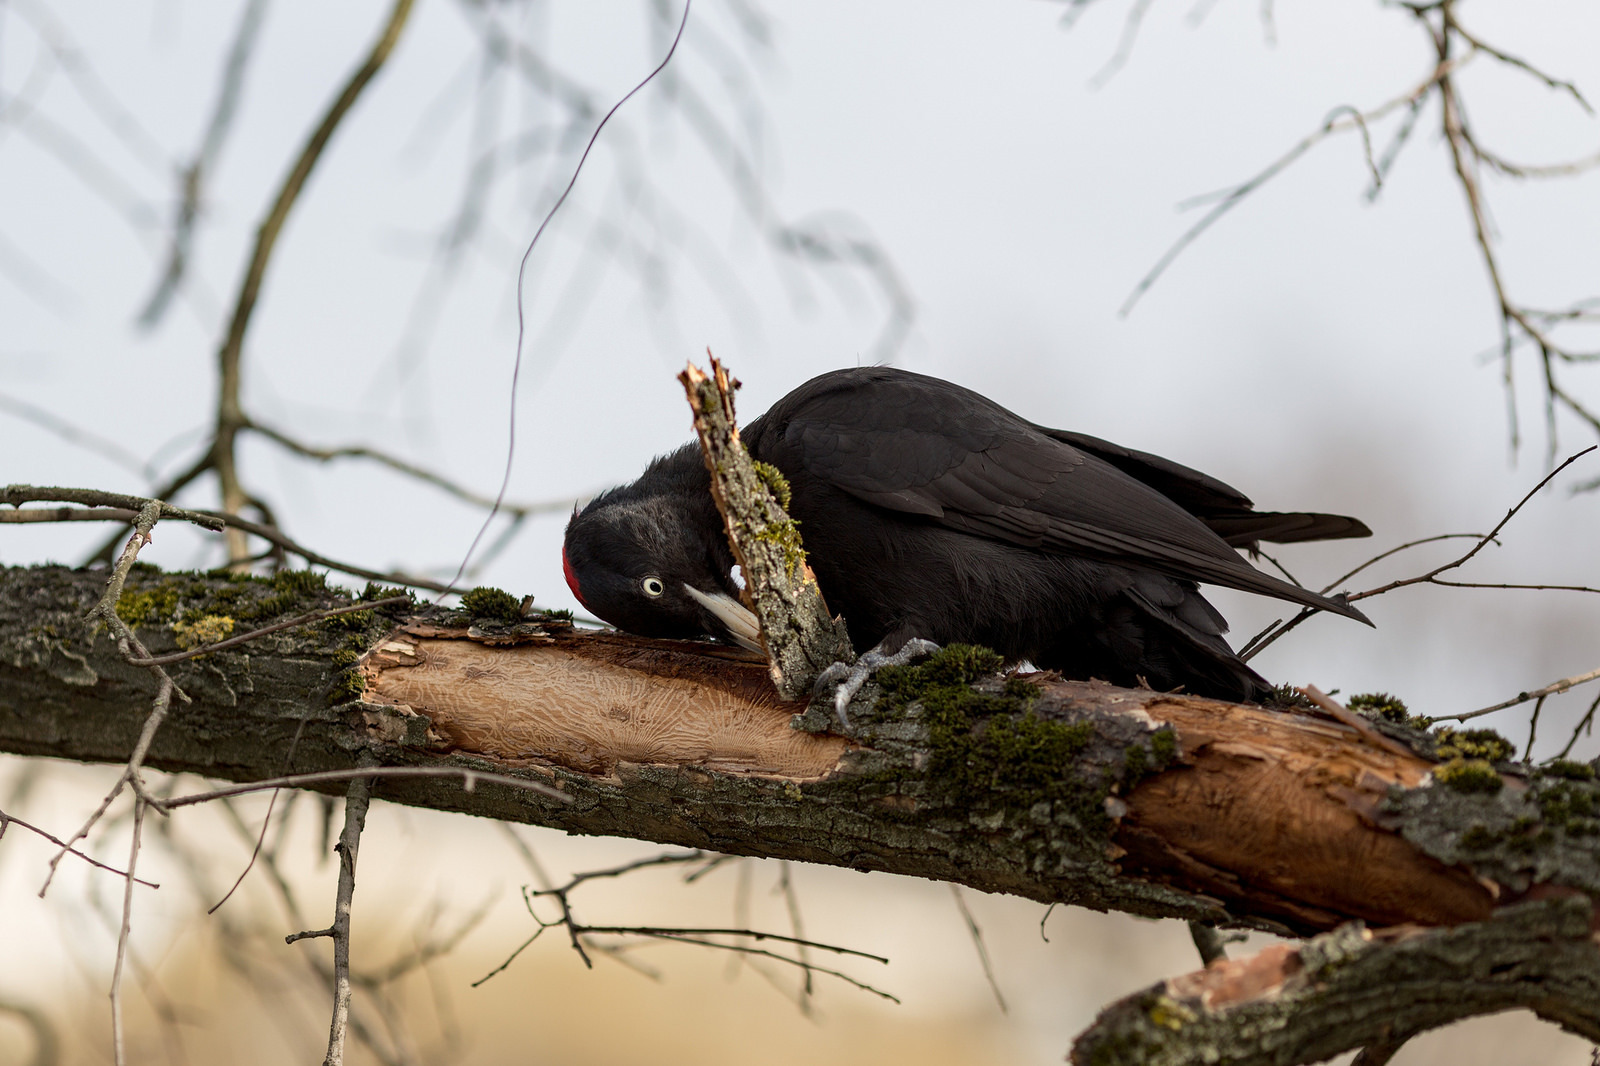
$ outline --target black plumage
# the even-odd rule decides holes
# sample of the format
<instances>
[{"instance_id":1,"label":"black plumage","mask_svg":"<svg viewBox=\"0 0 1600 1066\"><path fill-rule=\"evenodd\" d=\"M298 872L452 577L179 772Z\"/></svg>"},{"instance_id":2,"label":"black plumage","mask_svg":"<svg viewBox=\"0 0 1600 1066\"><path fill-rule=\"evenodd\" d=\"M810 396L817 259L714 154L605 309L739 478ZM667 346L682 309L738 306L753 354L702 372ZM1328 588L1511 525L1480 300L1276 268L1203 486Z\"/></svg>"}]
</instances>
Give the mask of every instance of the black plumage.
<instances>
[{"instance_id":1,"label":"black plumage","mask_svg":"<svg viewBox=\"0 0 1600 1066\"><path fill-rule=\"evenodd\" d=\"M1370 535L1363 523L1340 515L1258 513L1238 490L1178 463L1079 434L1036 426L972 391L943 380L889 368L866 368L825 373L792 391L741 433L750 454L777 467L787 479L808 557L830 609L844 617L856 648L894 649L911 637L981 644L1072 677L1173 688L1234 699L1259 699L1269 686L1228 648L1225 620L1198 592L1199 581L1229 586L1365 620L1354 608L1261 573L1234 550L1263 541L1285 542ZM567 580L587 609L624 629L656 636L740 635L748 623L729 620L737 590L730 576L732 562L697 443L653 461L638 481L598 496L569 523L563 554Z\"/></svg>"}]
</instances>

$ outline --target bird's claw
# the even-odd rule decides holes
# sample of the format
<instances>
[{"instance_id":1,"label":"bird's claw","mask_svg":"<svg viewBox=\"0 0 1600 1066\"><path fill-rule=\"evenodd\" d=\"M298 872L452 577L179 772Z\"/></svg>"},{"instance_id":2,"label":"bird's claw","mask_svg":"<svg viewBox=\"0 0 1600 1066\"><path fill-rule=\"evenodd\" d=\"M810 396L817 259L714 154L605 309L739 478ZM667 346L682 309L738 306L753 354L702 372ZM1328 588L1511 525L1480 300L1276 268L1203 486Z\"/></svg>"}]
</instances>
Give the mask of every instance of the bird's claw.
<instances>
[{"instance_id":1,"label":"bird's claw","mask_svg":"<svg viewBox=\"0 0 1600 1066\"><path fill-rule=\"evenodd\" d=\"M862 686L879 670L887 666L902 666L939 650L940 646L932 641L920 638L912 638L904 643L894 654L885 654L876 647L864 653L853 665L836 662L827 667L818 678L813 689L813 698L821 698L831 687L835 713L845 730L852 728L847 712L847 707Z\"/></svg>"}]
</instances>

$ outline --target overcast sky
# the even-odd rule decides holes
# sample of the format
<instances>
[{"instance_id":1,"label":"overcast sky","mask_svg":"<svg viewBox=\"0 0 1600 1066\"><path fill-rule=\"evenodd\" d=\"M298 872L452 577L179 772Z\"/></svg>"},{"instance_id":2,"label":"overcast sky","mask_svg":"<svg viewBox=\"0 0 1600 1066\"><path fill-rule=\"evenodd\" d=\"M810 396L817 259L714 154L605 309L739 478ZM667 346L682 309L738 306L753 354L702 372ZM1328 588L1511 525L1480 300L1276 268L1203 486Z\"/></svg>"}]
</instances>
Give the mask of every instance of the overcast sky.
<instances>
[{"instance_id":1,"label":"overcast sky","mask_svg":"<svg viewBox=\"0 0 1600 1066\"><path fill-rule=\"evenodd\" d=\"M512 499L565 500L626 479L690 433L675 372L710 346L742 380L745 420L817 372L879 360L963 382L1037 422L1078 429L1172 457L1234 483L1265 508L1339 510L1367 520L1375 540L1285 551L1280 559L1306 583L1318 585L1379 550L1428 534L1485 530L1545 473L1548 443L1536 366L1524 353L1516 374L1523 447L1512 454L1493 300L1431 106L1374 203L1358 135L1329 138L1196 241L1125 317L1118 308L1197 213L1176 205L1249 178L1346 104L1367 110L1412 88L1433 66L1427 41L1406 11L1370 4L1277 3L1269 29L1255 1L1152 5L1122 69L1096 80L1119 50L1128 4L1102 0L1065 27L1062 4L946 2L746 4L698 0L671 78L645 89L604 133L568 203L530 259ZM383 4L269 4L232 128L209 177L189 285L153 331L134 324L155 283L173 209L174 171L199 145L240 3L51 4L33 0L0 6L0 403L0 480L145 491L142 477L15 416L19 400L93 430L170 473L192 459L213 399L215 351L254 229L294 153L383 20ZM493 494L505 463L518 257L574 162L568 115L509 66L482 61L481 26L528 43L604 109L660 60L666 27L643 3L533 4L482 14L446 0L423 0L396 54L334 137L279 242L247 346L244 397L250 413L315 445L370 443ZM1467 710L1600 664L1600 598L1576 594L1410 589L1362 605L1378 628L1322 617L1252 663L1273 680L1399 693L1425 714ZM453 572L482 513L370 466L311 467L256 439L244 451L244 476L297 538L327 554L365 564ZM1552 308L1600 293L1600 176L1532 185L1486 179L1509 286L1527 304ZM1600 495L1567 491L1600 473L1592 456L1533 501L1467 579L1600 585ZM1600 148L1600 123L1538 81L1479 57L1459 77L1482 138L1520 162L1556 163ZM1600 95L1600 9L1590 2L1477 1L1461 11L1480 36ZM535 520L476 580L570 608L558 561L563 516ZM915 314L897 341L884 285L860 267L800 263L767 238L789 224L851 238L882 256ZM79 560L104 530L5 527L0 561ZM472 240L444 254L473 166L494 145L501 160ZM141 558L166 567L213 565L220 556L197 535L163 526ZM1217 592L1239 641L1285 611L1277 603ZM707 118L750 167L756 195L708 150ZM1591 699L1578 692L1545 710L1557 746ZM1372 572L1385 580L1449 557L1425 550ZM1575 394L1600 406L1600 369L1571 374ZM1560 418L1561 456L1593 440L1573 419ZM214 484L200 483L183 500L214 507ZM1519 742L1527 730L1521 709L1501 724ZM1395 120L1370 131L1381 153Z\"/></svg>"}]
</instances>

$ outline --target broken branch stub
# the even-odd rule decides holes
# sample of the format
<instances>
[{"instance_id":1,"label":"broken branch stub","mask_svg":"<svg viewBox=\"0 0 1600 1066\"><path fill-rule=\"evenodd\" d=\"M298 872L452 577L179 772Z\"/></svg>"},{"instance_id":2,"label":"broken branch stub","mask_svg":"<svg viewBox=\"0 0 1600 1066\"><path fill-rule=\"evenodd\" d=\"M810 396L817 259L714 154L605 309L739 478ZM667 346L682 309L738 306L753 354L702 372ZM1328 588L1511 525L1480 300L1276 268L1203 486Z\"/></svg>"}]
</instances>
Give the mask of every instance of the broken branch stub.
<instances>
[{"instance_id":1,"label":"broken branch stub","mask_svg":"<svg viewBox=\"0 0 1600 1066\"><path fill-rule=\"evenodd\" d=\"M713 355L710 376L691 364L679 375L693 412L694 424L711 478L711 489L734 555L745 579L744 597L758 618L773 680L782 699L806 699L818 675L835 661L855 661L843 620L831 616L805 558L798 525L781 506L772 489L783 492L781 475L769 468L765 476L740 443L734 411L733 394L738 384Z\"/></svg>"}]
</instances>

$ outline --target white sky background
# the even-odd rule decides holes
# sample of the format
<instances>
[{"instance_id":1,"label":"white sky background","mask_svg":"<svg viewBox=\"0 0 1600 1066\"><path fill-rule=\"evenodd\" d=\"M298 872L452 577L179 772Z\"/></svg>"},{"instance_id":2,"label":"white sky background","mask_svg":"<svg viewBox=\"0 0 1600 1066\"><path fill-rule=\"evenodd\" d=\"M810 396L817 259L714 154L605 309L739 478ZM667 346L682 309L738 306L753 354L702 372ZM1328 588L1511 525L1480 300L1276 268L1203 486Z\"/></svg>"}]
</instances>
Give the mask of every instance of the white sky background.
<instances>
[{"instance_id":1,"label":"white sky background","mask_svg":"<svg viewBox=\"0 0 1600 1066\"><path fill-rule=\"evenodd\" d=\"M1265 508L1339 510L1367 520L1375 540L1282 552L1300 578L1318 584L1383 548L1427 534L1486 529L1544 473L1545 435L1533 362L1519 364L1523 450L1513 459L1497 366L1478 357L1497 341L1495 309L1432 109L1373 206L1358 139L1348 134L1323 144L1204 235L1125 319L1116 312L1136 282L1192 219L1173 205L1248 177L1345 104L1369 108L1409 88L1433 62L1410 16L1375 4L1278 3L1275 45L1265 44L1256 2L1223 0L1196 27L1185 4L1154 4L1126 66L1098 92L1088 82L1115 52L1127 5L1106 0L1066 30L1054 3L772 3L770 48L741 40L727 5L699 0L675 69L736 133L782 220L832 216L877 240L917 306L914 327L893 362L971 385L1037 422L1079 429L1173 457L1236 484ZM555 112L501 68L485 74L461 6L423 0L397 53L335 136L280 239L246 350L246 409L314 444L372 443L492 493L504 464L517 257L572 161L542 156L500 181L426 345L407 348L407 319L429 288L428 253L453 217L474 149L474 121L500 141L550 120ZM108 132L55 61L41 59L33 2L0 10L0 293L0 392L91 428L171 471L187 463L214 396L214 353L253 230L297 147L382 21L381 4L271 4L232 135L209 185L193 286L153 334L131 324L154 283L175 181ZM771 252L659 83L635 98L609 129L531 263L512 498L557 500L628 479L690 432L675 372L710 345L742 380L745 420L815 373L875 359L885 303L860 271L802 266ZM1379 628L1318 618L1253 663L1273 680L1400 693L1422 714L1465 710L1600 664L1600 599L1575 594L1410 589L1363 604ZM360 564L453 571L481 516L426 488L363 465L313 468L255 439L244 451L243 476L305 545ZM209 109L237 4L52 5L118 103L137 118L170 164L192 154ZM1555 307L1600 292L1600 178L1523 185L1487 178L1508 285L1526 303ZM665 44L636 3L564 4L497 14L608 105L656 62ZM1600 585L1600 494L1569 498L1567 486L1600 476L1593 456L1530 504L1467 579ZM1480 59L1461 79L1480 136L1513 159L1549 163L1594 152L1600 124L1536 82ZM1479 1L1461 14L1485 38L1599 94L1600 12L1592 3ZM0 480L143 491L140 478L0 411ZM477 580L572 608L557 558L564 516L535 521ZM15 109L19 95L89 147L147 219L133 226L40 145L41 127ZM0 561L79 560L104 529L5 527ZM215 564L219 550L196 534L163 525L141 558L168 568ZM1239 642L1285 610L1276 603L1218 591ZM1580 693L1548 704L1540 733L1559 747L1589 700ZM1404 557L1376 575L1409 575L1442 552ZM1592 406L1600 400L1599 370L1572 378ZM1593 439L1561 419L1562 454ZM209 481L181 499L215 506ZM1521 709L1496 724L1523 740Z\"/></svg>"}]
</instances>

